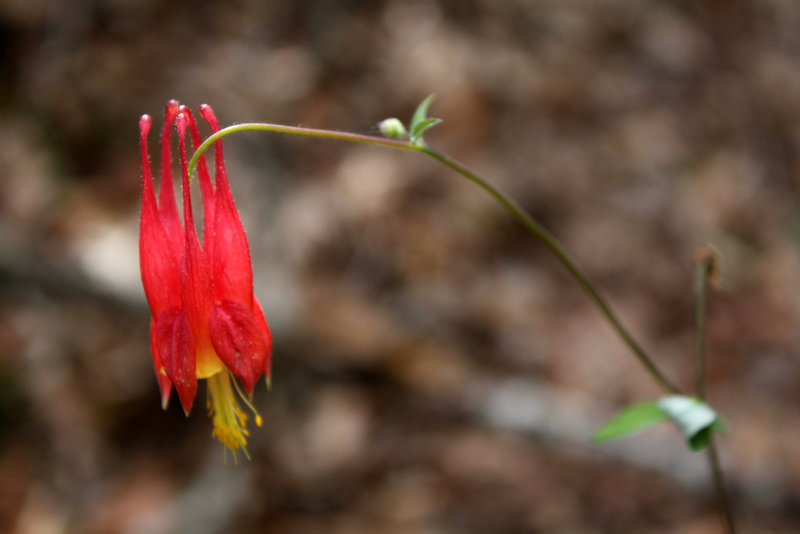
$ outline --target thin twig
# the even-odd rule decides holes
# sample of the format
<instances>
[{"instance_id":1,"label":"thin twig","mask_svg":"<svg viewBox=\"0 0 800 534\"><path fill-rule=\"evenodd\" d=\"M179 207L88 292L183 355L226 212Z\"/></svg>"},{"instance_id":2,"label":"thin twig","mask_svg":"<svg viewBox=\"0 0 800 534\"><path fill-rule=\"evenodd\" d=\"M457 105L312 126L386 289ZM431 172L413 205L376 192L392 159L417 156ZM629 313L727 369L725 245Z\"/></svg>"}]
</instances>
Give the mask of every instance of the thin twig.
<instances>
[{"instance_id":1,"label":"thin twig","mask_svg":"<svg viewBox=\"0 0 800 534\"><path fill-rule=\"evenodd\" d=\"M705 344L705 329L706 299L708 280L712 272L715 259L713 250L709 247L705 247L699 251L695 269L695 372L697 395L701 401L706 401L706 367ZM726 484L717 448L713 429L708 429L711 433L706 451L706 455L718 502L725 526L728 534L733 534L737 532L729 497L726 488Z\"/></svg>"},{"instance_id":2,"label":"thin twig","mask_svg":"<svg viewBox=\"0 0 800 534\"><path fill-rule=\"evenodd\" d=\"M702 255L696 263L695 272L695 300L694 304L695 328L695 364L696 394L700 400L705 400L706 394L705 333L705 321L706 311L705 307L707 288L707 282L714 256L708 255L704 252L700 252Z\"/></svg>"},{"instance_id":3,"label":"thin twig","mask_svg":"<svg viewBox=\"0 0 800 534\"><path fill-rule=\"evenodd\" d=\"M679 388L670 381L658 368L652 359L624 326L605 299L572 260L554 236L534 219L517 203L487 181L465 167L428 147L422 146L420 151L432 157L441 163L469 179L487 192L499 202L519 220L524 226L548 248L565 267L590 298L598 307L600 311L634 355L658 384L668 393L679 393Z\"/></svg>"},{"instance_id":4,"label":"thin twig","mask_svg":"<svg viewBox=\"0 0 800 534\"><path fill-rule=\"evenodd\" d=\"M725 479L717 449L714 436L712 433L708 446L706 450L706 454L713 481L718 502L728 534L737 534L732 508L726 487Z\"/></svg>"}]
</instances>

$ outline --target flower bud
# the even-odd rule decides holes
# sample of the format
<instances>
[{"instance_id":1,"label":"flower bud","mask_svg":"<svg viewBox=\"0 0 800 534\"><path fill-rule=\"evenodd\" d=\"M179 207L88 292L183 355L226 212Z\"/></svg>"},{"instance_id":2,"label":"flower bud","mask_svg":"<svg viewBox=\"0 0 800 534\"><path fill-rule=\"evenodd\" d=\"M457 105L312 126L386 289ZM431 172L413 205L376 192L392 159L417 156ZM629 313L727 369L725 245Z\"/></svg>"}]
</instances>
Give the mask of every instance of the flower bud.
<instances>
[{"instance_id":1,"label":"flower bud","mask_svg":"<svg viewBox=\"0 0 800 534\"><path fill-rule=\"evenodd\" d=\"M402 122L396 118L387 118L379 123L380 132L386 137L392 139L404 140L408 138L408 134Z\"/></svg>"}]
</instances>

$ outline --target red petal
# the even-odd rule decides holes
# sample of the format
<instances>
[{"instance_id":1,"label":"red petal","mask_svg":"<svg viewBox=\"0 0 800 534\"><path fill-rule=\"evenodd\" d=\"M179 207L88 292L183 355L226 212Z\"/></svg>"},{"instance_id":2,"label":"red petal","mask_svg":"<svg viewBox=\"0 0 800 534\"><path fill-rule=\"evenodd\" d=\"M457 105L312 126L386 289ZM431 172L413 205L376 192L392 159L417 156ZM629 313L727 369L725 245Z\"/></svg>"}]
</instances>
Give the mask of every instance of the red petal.
<instances>
[{"instance_id":1,"label":"red petal","mask_svg":"<svg viewBox=\"0 0 800 534\"><path fill-rule=\"evenodd\" d=\"M150 332L151 334L151 352L154 364L157 380L161 394L162 402L162 408L166 410L167 409L170 397L172 384L170 380L166 375L158 351L156 340L156 333L155 320L151 318Z\"/></svg>"},{"instance_id":2,"label":"red petal","mask_svg":"<svg viewBox=\"0 0 800 534\"><path fill-rule=\"evenodd\" d=\"M185 137L186 117L182 112L177 119L182 176L182 187L184 214L185 238L185 249L181 264L180 281L181 293L181 302L186 313L194 334L195 343L202 346L207 338L207 322L211 304L211 289L207 264L207 257L200 246L194 226L188 177Z\"/></svg>"},{"instance_id":3,"label":"red petal","mask_svg":"<svg viewBox=\"0 0 800 534\"><path fill-rule=\"evenodd\" d=\"M185 412L190 412L197 387L197 380L195 368L195 346L194 341L187 317L183 311L177 308L170 308L159 315L155 320L154 346L169 379L175 387Z\"/></svg>"},{"instance_id":4,"label":"red petal","mask_svg":"<svg viewBox=\"0 0 800 534\"><path fill-rule=\"evenodd\" d=\"M223 362L241 381L248 394L252 392L254 386L263 369L267 357L268 349L262 330L256 320L252 311L245 305L240 302L232 300L223 300L212 309L209 321L209 330L213 346L217 354Z\"/></svg>"},{"instance_id":5,"label":"red petal","mask_svg":"<svg viewBox=\"0 0 800 534\"><path fill-rule=\"evenodd\" d=\"M264 366L264 372L267 380L269 383L271 376L271 363L272 339L270 331L264 315L263 309L258 300L254 298L254 316L264 338L266 347L266 356Z\"/></svg>"},{"instance_id":6,"label":"red petal","mask_svg":"<svg viewBox=\"0 0 800 534\"><path fill-rule=\"evenodd\" d=\"M211 182L206 162L205 154L198 159L197 168L202 197L203 208L204 248L209 255L209 251L210 241L209 236L213 230L214 210L214 187ZM196 122L190 110L185 106L181 106L178 111L186 117L193 144L196 149L202 142Z\"/></svg>"},{"instance_id":7,"label":"red petal","mask_svg":"<svg viewBox=\"0 0 800 534\"><path fill-rule=\"evenodd\" d=\"M252 268L249 247L245 232L231 194L225 170L221 141L216 141L215 146L215 160L216 196L213 231L213 243L210 249L211 273L215 300L231 299L246 303L252 308L253 296L253 285ZM200 113L210 125L213 132L217 132L219 128L216 118L209 105L201 105Z\"/></svg>"},{"instance_id":8,"label":"red petal","mask_svg":"<svg viewBox=\"0 0 800 534\"><path fill-rule=\"evenodd\" d=\"M215 178L217 181L217 186L219 186L219 180L222 179L227 182L221 140L217 140L214 144L215 152ZM213 133L219 132L219 125L215 115L211 107L206 104L202 104L199 109L200 114L209 124Z\"/></svg>"},{"instance_id":9,"label":"red petal","mask_svg":"<svg viewBox=\"0 0 800 534\"><path fill-rule=\"evenodd\" d=\"M229 190L227 188L217 187L215 215L211 264L211 273L214 296L216 300L231 299L246 303L253 303L253 275L248 242L240 219Z\"/></svg>"},{"instance_id":10,"label":"red petal","mask_svg":"<svg viewBox=\"0 0 800 534\"><path fill-rule=\"evenodd\" d=\"M175 306L179 304L179 278L178 261L175 256L160 222L152 212L143 203L143 208L140 232L140 266L143 285L152 313L156 315L168 307Z\"/></svg>"},{"instance_id":11,"label":"red petal","mask_svg":"<svg viewBox=\"0 0 800 534\"><path fill-rule=\"evenodd\" d=\"M173 123L178 112L179 105L177 101L171 100L165 105L165 117L161 135L161 178L159 208L164 228L175 250L176 255L180 256L183 249L183 232L178 214L173 182L171 152L171 134Z\"/></svg>"},{"instance_id":12,"label":"red petal","mask_svg":"<svg viewBox=\"0 0 800 534\"><path fill-rule=\"evenodd\" d=\"M157 205L147 149L147 139L151 123L150 118L145 115L140 120L140 131L143 183L142 208L140 230L140 266L144 290L153 315L157 315L167 307L179 305L178 267L178 257L165 231Z\"/></svg>"},{"instance_id":13,"label":"red petal","mask_svg":"<svg viewBox=\"0 0 800 534\"><path fill-rule=\"evenodd\" d=\"M211 307L211 297L210 284L207 267L205 263L205 257L195 235L187 237L187 246L181 266L181 274L180 281L181 289L180 293L182 306L190 323L196 344L200 348L206 347L208 342L208 318Z\"/></svg>"}]
</instances>

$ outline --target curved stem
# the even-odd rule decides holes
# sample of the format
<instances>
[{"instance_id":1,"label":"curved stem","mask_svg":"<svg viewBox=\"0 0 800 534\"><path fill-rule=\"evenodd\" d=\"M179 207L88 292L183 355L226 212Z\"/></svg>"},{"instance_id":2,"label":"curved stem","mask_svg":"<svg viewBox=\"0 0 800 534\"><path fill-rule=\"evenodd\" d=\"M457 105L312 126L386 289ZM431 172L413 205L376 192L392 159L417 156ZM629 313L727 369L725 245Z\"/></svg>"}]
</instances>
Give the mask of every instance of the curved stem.
<instances>
[{"instance_id":1,"label":"curved stem","mask_svg":"<svg viewBox=\"0 0 800 534\"><path fill-rule=\"evenodd\" d=\"M624 326L610 307L607 302L569 256L554 236L531 216L516 202L487 181L465 167L428 147L422 146L417 150L430 156L468 179L486 191L506 208L510 212L555 255L599 309L623 341L658 384L668 393L678 393L679 389L670 380L665 377L652 360Z\"/></svg>"},{"instance_id":2,"label":"curved stem","mask_svg":"<svg viewBox=\"0 0 800 534\"><path fill-rule=\"evenodd\" d=\"M406 141L396 140L345 132L282 125L266 123L242 123L226 127L211 135L198 146L188 165L190 179L200 156L217 140L232 133L247 131L263 131L346 141L410 150L414 151L418 148Z\"/></svg>"},{"instance_id":3,"label":"curved stem","mask_svg":"<svg viewBox=\"0 0 800 534\"><path fill-rule=\"evenodd\" d=\"M265 123L244 123L227 127L208 137L196 150L188 165L189 176L191 176L199 158L215 141L229 134L244 131L264 131L363 143L419 152L427 155L473 182L487 192L501 204L555 255L599 309L601 313L644 368L666 393L679 393L679 388L670 381L658 368L652 359L624 326L606 301L569 256L553 235L542 226L516 202L487 181L462 165L421 143L415 144L406 141L335 131L296 127Z\"/></svg>"}]
</instances>

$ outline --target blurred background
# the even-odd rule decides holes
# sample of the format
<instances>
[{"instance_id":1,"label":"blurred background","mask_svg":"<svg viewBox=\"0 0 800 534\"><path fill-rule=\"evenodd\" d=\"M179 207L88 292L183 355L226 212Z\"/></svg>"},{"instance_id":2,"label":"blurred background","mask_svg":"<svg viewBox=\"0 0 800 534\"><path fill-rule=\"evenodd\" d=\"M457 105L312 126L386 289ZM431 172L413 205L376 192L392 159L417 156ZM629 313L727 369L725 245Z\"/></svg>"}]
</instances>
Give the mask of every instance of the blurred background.
<instances>
[{"instance_id":1,"label":"blurred background","mask_svg":"<svg viewBox=\"0 0 800 534\"><path fill-rule=\"evenodd\" d=\"M0 485L0 531L14 534L197 533L719 533L721 529L703 455L687 452L677 431L665 424L640 436L598 446L589 443L593 431L619 407L660 393L563 268L489 197L459 176L419 155L329 141L250 133L225 139L231 186L251 241L256 289L274 333L273 389L258 387L254 398L266 424L252 433L249 462L224 465L201 401L187 420L176 401L162 413L149 351L149 316L138 272L140 173L137 120L145 112L159 125L167 99L213 106L222 124L263 121L376 134L379 120L394 115L406 120L426 94L439 95L430 113L445 120L426 139L506 190L559 238L648 350L686 391L692 391L692 256L698 244L714 243L723 259L720 287L709 298L709 396L732 429L719 443L742 532L800 532L800 300L800 216L800 4L792 0L449 0L309 1L1 0L0 5Z\"/></svg>"}]
</instances>

